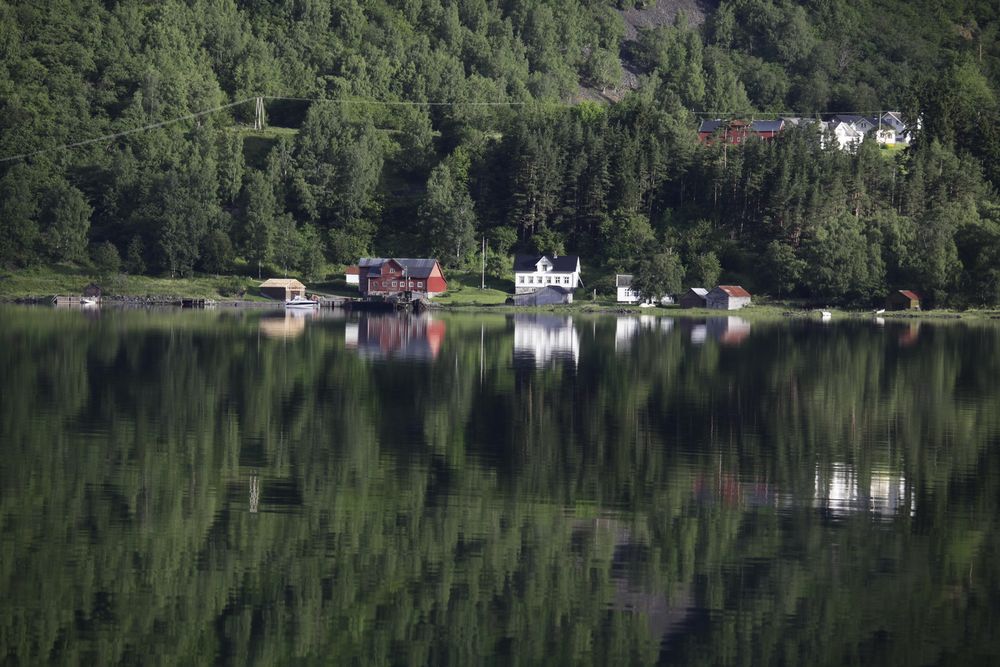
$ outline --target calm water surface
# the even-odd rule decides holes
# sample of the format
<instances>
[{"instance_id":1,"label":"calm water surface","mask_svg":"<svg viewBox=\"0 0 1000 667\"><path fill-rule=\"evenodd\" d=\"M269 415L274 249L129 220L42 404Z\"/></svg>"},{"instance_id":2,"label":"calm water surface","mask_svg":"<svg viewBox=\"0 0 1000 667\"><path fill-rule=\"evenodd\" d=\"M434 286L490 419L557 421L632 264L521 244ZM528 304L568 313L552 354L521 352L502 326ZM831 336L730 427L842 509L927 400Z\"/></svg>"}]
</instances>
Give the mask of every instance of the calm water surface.
<instances>
[{"instance_id":1,"label":"calm water surface","mask_svg":"<svg viewBox=\"0 0 1000 667\"><path fill-rule=\"evenodd\" d=\"M68 311L0 308L0 664L379 664L997 664L1000 654L1000 325L802 322L750 323L736 317L701 321L646 317L564 317L549 314L415 317L159 311Z\"/></svg>"}]
</instances>

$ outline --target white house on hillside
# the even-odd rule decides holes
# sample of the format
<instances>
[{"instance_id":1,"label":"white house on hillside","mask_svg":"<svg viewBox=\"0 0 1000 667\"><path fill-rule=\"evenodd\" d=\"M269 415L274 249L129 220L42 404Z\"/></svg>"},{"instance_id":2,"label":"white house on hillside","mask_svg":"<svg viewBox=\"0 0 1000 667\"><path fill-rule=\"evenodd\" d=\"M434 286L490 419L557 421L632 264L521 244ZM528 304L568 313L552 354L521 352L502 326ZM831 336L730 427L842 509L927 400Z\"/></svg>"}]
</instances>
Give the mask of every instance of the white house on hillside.
<instances>
[{"instance_id":1,"label":"white house on hillside","mask_svg":"<svg viewBox=\"0 0 1000 667\"><path fill-rule=\"evenodd\" d=\"M563 256L533 255L516 255L513 267L515 278L515 294L522 294L536 291L548 285L555 285L572 290L583 285L580 277L581 269L579 257L572 255Z\"/></svg>"},{"instance_id":2,"label":"white house on hillside","mask_svg":"<svg viewBox=\"0 0 1000 667\"><path fill-rule=\"evenodd\" d=\"M852 124L847 122L834 120L830 122L829 126L838 147L842 150L847 150L852 149L862 142L865 134L861 132Z\"/></svg>"}]
</instances>

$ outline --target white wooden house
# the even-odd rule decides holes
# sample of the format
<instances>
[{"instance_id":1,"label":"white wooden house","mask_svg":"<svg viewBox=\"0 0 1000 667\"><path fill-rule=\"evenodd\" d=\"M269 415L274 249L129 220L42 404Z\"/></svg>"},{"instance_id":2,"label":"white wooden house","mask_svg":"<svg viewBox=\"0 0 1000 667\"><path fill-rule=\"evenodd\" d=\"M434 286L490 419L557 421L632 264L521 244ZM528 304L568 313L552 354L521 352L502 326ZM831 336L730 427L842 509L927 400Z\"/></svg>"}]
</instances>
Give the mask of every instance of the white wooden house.
<instances>
[{"instance_id":1,"label":"white wooden house","mask_svg":"<svg viewBox=\"0 0 1000 667\"><path fill-rule=\"evenodd\" d=\"M629 274L616 274L617 303L638 303L642 298L640 292L632 288L633 275Z\"/></svg>"},{"instance_id":2,"label":"white wooden house","mask_svg":"<svg viewBox=\"0 0 1000 667\"><path fill-rule=\"evenodd\" d=\"M853 124L840 120L832 120L828 125L838 148L842 150L852 150L864 139L864 133L860 132Z\"/></svg>"},{"instance_id":3,"label":"white wooden house","mask_svg":"<svg viewBox=\"0 0 1000 667\"><path fill-rule=\"evenodd\" d=\"M580 261L578 256L572 255L563 256L551 255L516 255L513 266L515 285L515 294L521 294L533 292L549 285L554 285L573 290L582 286Z\"/></svg>"}]
</instances>

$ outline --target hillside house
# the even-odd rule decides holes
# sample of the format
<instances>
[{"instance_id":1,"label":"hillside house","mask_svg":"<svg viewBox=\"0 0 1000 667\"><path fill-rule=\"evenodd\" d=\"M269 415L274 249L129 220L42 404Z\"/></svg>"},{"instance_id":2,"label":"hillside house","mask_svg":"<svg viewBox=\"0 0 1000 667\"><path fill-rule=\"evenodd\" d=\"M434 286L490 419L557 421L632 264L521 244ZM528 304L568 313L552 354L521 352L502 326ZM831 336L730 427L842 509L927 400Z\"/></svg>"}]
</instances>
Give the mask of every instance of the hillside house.
<instances>
[{"instance_id":1,"label":"hillside house","mask_svg":"<svg viewBox=\"0 0 1000 667\"><path fill-rule=\"evenodd\" d=\"M839 149L844 150L850 150L859 145L864 138L864 134L860 131L852 124L847 122L833 120L828 125L829 129Z\"/></svg>"},{"instance_id":2,"label":"hillside house","mask_svg":"<svg viewBox=\"0 0 1000 667\"><path fill-rule=\"evenodd\" d=\"M678 301L681 308L706 308L706 299L708 292L705 288L697 287L690 288L681 295Z\"/></svg>"},{"instance_id":3,"label":"hillside house","mask_svg":"<svg viewBox=\"0 0 1000 667\"><path fill-rule=\"evenodd\" d=\"M533 292L547 285L555 285L573 290L582 286L580 261L578 256L572 255L563 256L551 255L517 255L514 260L513 269L515 276L515 294L521 294Z\"/></svg>"},{"instance_id":4,"label":"hillside house","mask_svg":"<svg viewBox=\"0 0 1000 667\"><path fill-rule=\"evenodd\" d=\"M751 305L751 295L744 289L740 286L720 285L707 293L706 298L706 307L710 309L735 310Z\"/></svg>"},{"instance_id":5,"label":"hillside house","mask_svg":"<svg viewBox=\"0 0 1000 667\"><path fill-rule=\"evenodd\" d=\"M912 291L908 290L898 290L889 294L886 300L886 310L921 310L921 301L919 295Z\"/></svg>"},{"instance_id":6,"label":"hillside house","mask_svg":"<svg viewBox=\"0 0 1000 667\"><path fill-rule=\"evenodd\" d=\"M893 141L884 143L891 143L909 145L910 134L907 125L898 112L884 112L879 118L880 131L884 133L887 129L891 129L894 135Z\"/></svg>"},{"instance_id":7,"label":"hillside house","mask_svg":"<svg viewBox=\"0 0 1000 667\"><path fill-rule=\"evenodd\" d=\"M863 136L872 130L878 128L878 120L876 119L860 115L848 114L840 114L833 117L832 122L837 123L844 123L852 126Z\"/></svg>"},{"instance_id":8,"label":"hillside house","mask_svg":"<svg viewBox=\"0 0 1000 667\"><path fill-rule=\"evenodd\" d=\"M262 295L278 300L285 301L292 299L297 296L305 297L305 285L296 279L276 279L272 278L267 280L260 284L259 288Z\"/></svg>"},{"instance_id":9,"label":"hillside house","mask_svg":"<svg viewBox=\"0 0 1000 667\"><path fill-rule=\"evenodd\" d=\"M743 120L726 120L717 119L702 121L698 131L699 142L708 143L719 141L729 144L738 144L751 137L767 140L772 139L785 128L785 123L784 119L747 121Z\"/></svg>"},{"instance_id":10,"label":"hillside house","mask_svg":"<svg viewBox=\"0 0 1000 667\"><path fill-rule=\"evenodd\" d=\"M438 260L431 258L362 258L359 262L359 288L362 296L396 296L408 293L413 296L431 298L447 290L447 284Z\"/></svg>"}]
</instances>

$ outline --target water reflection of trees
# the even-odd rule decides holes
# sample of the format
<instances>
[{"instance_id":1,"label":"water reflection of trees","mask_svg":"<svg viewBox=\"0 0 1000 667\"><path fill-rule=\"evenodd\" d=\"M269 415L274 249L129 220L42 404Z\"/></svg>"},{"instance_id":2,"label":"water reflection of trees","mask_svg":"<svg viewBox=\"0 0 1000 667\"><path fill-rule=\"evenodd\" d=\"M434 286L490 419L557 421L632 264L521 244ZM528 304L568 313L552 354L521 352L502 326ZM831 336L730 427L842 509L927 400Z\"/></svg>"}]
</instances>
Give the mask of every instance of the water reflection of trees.
<instances>
[{"instance_id":1,"label":"water reflection of trees","mask_svg":"<svg viewBox=\"0 0 1000 667\"><path fill-rule=\"evenodd\" d=\"M998 488L997 333L993 328L923 327L914 343L900 348L895 326L756 326L737 348L709 338L696 347L683 327L644 327L615 355L618 325L612 318L572 321L579 360L540 371L511 366L517 323L501 317L446 319L447 335L430 364L372 364L345 347L346 323L318 321L296 339L261 339L256 316L130 313L85 320L74 313L19 312L0 318L2 592L0 641L10 659L23 662L134 662L155 654L170 662L270 662L296 657L305 661L434 663L483 661L653 662L661 650L683 662L926 662L998 654L989 619L995 617ZM839 471L850 470L852 488L874 497L902 488L905 501L856 512L828 512L815 501Z\"/></svg>"}]
</instances>

